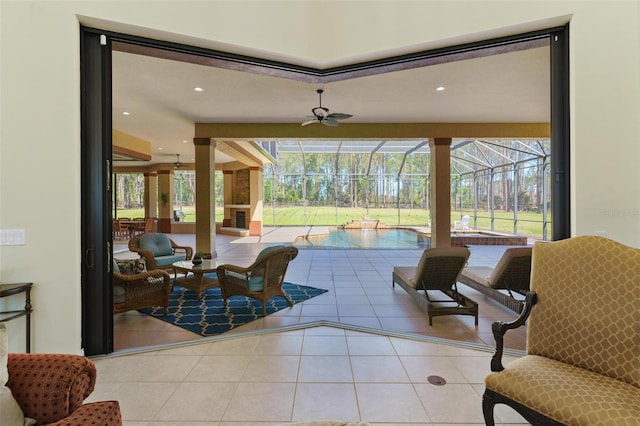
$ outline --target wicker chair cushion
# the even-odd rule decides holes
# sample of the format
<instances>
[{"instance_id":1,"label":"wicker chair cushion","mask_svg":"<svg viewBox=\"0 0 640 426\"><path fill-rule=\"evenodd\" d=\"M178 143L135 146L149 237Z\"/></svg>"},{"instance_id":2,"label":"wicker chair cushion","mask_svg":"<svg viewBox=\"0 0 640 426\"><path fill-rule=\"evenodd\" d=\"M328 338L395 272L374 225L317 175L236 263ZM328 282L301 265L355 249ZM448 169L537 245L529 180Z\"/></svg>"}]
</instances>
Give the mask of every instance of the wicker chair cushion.
<instances>
[{"instance_id":1,"label":"wicker chair cushion","mask_svg":"<svg viewBox=\"0 0 640 426\"><path fill-rule=\"evenodd\" d=\"M139 246L141 249L150 251L153 253L154 257L172 255L173 253L173 249L169 238L165 235L161 233L145 233L140 237L139 242Z\"/></svg>"},{"instance_id":2,"label":"wicker chair cushion","mask_svg":"<svg viewBox=\"0 0 640 426\"><path fill-rule=\"evenodd\" d=\"M552 243L537 243L534 250L531 289L537 292L538 302L528 319L527 338L527 354L544 356L620 380L640 388L640 351L638 345L638 326L640 319L638 304L640 300L640 249L635 249L605 238L593 236L582 236Z\"/></svg>"},{"instance_id":3,"label":"wicker chair cushion","mask_svg":"<svg viewBox=\"0 0 640 426\"><path fill-rule=\"evenodd\" d=\"M125 303L126 299L126 291L123 285L115 284L114 283L113 290L113 303L117 304L124 303Z\"/></svg>"},{"instance_id":4,"label":"wicker chair cushion","mask_svg":"<svg viewBox=\"0 0 640 426\"><path fill-rule=\"evenodd\" d=\"M115 260L115 264L114 271L115 272L127 275L136 274L146 272L146 263L144 258L140 258L138 259L119 259Z\"/></svg>"},{"instance_id":5,"label":"wicker chair cushion","mask_svg":"<svg viewBox=\"0 0 640 426\"><path fill-rule=\"evenodd\" d=\"M637 425L640 418L640 394L637 387L609 377L545 357L530 355L515 360L506 365L506 369L498 373L490 373L485 379L486 387L518 402L563 424L580 425Z\"/></svg>"},{"instance_id":6,"label":"wicker chair cushion","mask_svg":"<svg viewBox=\"0 0 640 426\"><path fill-rule=\"evenodd\" d=\"M156 267L157 268L169 266L171 266L174 262L187 260L186 259L186 257L183 253L182 255L172 255L155 257Z\"/></svg>"},{"instance_id":7,"label":"wicker chair cushion","mask_svg":"<svg viewBox=\"0 0 640 426\"><path fill-rule=\"evenodd\" d=\"M253 277L249 278L247 286L250 291L261 291L264 287L264 281L263 277L257 276L259 277Z\"/></svg>"}]
</instances>

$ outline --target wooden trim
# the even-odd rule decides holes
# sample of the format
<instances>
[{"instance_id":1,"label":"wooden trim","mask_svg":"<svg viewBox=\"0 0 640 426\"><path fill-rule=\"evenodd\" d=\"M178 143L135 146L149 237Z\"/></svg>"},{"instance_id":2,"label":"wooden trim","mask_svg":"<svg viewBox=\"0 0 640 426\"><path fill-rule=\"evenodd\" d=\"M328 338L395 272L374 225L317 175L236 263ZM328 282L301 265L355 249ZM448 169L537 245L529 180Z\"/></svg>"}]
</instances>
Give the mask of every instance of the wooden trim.
<instances>
[{"instance_id":1,"label":"wooden trim","mask_svg":"<svg viewBox=\"0 0 640 426\"><path fill-rule=\"evenodd\" d=\"M548 138L550 134L550 123L341 123L338 127L316 126L303 126L293 123L195 123L195 134L200 137L215 137L219 139L242 140L301 138L341 139L359 139L380 140L412 139L423 140L429 138L509 138L513 137L522 138ZM230 145L238 143L232 142L225 142Z\"/></svg>"},{"instance_id":2,"label":"wooden trim","mask_svg":"<svg viewBox=\"0 0 640 426\"><path fill-rule=\"evenodd\" d=\"M322 69L298 65L182 44L113 32L107 32L113 40L113 50L225 69L262 74L280 78L284 78L316 84L320 84L409 69L447 63L548 46L549 42L548 34L556 28L552 28L457 45L441 47L417 52Z\"/></svg>"},{"instance_id":3,"label":"wooden trim","mask_svg":"<svg viewBox=\"0 0 640 426\"><path fill-rule=\"evenodd\" d=\"M439 146L450 146L452 143L453 139L449 137L436 137L438 138L434 138L433 143L434 145Z\"/></svg>"},{"instance_id":4,"label":"wooden trim","mask_svg":"<svg viewBox=\"0 0 640 426\"><path fill-rule=\"evenodd\" d=\"M202 137L198 138L194 138L193 142L195 146L210 146L214 147L216 146L216 142L212 138L206 137Z\"/></svg>"},{"instance_id":5,"label":"wooden trim","mask_svg":"<svg viewBox=\"0 0 640 426\"><path fill-rule=\"evenodd\" d=\"M130 149L115 145L113 145L112 151L114 155L115 154L121 155L135 160L148 161L152 160L152 156L147 154L142 153Z\"/></svg>"}]
</instances>

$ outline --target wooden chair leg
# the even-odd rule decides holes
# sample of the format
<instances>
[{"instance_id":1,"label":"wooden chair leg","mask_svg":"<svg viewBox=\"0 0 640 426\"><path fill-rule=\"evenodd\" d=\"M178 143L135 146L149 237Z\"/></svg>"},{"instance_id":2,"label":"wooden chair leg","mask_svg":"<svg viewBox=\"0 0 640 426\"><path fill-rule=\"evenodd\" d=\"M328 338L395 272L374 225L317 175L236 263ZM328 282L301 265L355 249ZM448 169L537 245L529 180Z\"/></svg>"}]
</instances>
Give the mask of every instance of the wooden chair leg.
<instances>
[{"instance_id":1,"label":"wooden chair leg","mask_svg":"<svg viewBox=\"0 0 640 426\"><path fill-rule=\"evenodd\" d=\"M496 403L486 392L483 394L482 405L483 413L486 426L495 426L494 415L494 408Z\"/></svg>"}]
</instances>

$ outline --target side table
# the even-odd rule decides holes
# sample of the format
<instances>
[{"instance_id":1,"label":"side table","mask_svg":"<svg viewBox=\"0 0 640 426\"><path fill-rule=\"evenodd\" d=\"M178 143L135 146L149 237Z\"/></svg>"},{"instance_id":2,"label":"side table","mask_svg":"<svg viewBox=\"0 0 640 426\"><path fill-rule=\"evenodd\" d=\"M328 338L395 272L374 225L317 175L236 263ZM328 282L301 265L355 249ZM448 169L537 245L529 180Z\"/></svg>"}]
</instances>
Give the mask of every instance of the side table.
<instances>
[{"instance_id":1,"label":"side table","mask_svg":"<svg viewBox=\"0 0 640 426\"><path fill-rule=\"evenodd\" d=\"M201 300L203 291L207 289L220 286L217 278L208 277L204 274L215 272L218 265L218 262L214 260L203 260L202 264L195 265L190 261L182 261L174 262L173 265L176 271L186 273L184 274L192 273L193 275L188 275L183 278L174 278L174 284L196 291L198 299Z\"/></svg>"},{"instance_id":2,"label":"side table","mask_svg":"<svg viewBox=\"0 0 640 426\"><path fill-rule=\"evenodd\" d=\"M30 292L32 287L32 283L14 283L10 284L0 284L0 298L6 297L21 293L25 293L25 307L23 310L7 311L0 311L0 322L10 321L19 317L26 316L26 352L30 354L30 345L31 323L30 315L33 309L31 305Z\"/></svg>"}]
</instances>

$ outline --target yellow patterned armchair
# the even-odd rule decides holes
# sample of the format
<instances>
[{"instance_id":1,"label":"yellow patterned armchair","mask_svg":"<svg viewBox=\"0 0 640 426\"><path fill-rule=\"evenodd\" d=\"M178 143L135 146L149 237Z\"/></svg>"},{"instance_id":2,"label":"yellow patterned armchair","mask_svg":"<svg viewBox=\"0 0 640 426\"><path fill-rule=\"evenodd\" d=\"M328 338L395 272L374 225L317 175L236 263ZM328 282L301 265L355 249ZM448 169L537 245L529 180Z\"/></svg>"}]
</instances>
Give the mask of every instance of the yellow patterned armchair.
<instances>
[{"instance_id":1,"label":"yellow patterned armchair","mask_svg":"<svg viewBox=\"0 0 640 426\"><path fill-rule=\"evenodd\" d=\"M491 363L492 372L485 379L486 389L483 398L483 409L486 425L494 425L493 410L497 403L508 404L534 425L640 425L640 249L635 249L605 238L593 236L583 236L550 243L539 242L533 248L531 287L521 316L512 323L496 322L492 327L497 347ZM527 321L527 354L503 366L501 360L504 334L508 330L522 325Z\"/></svg>"}]
</instances>

